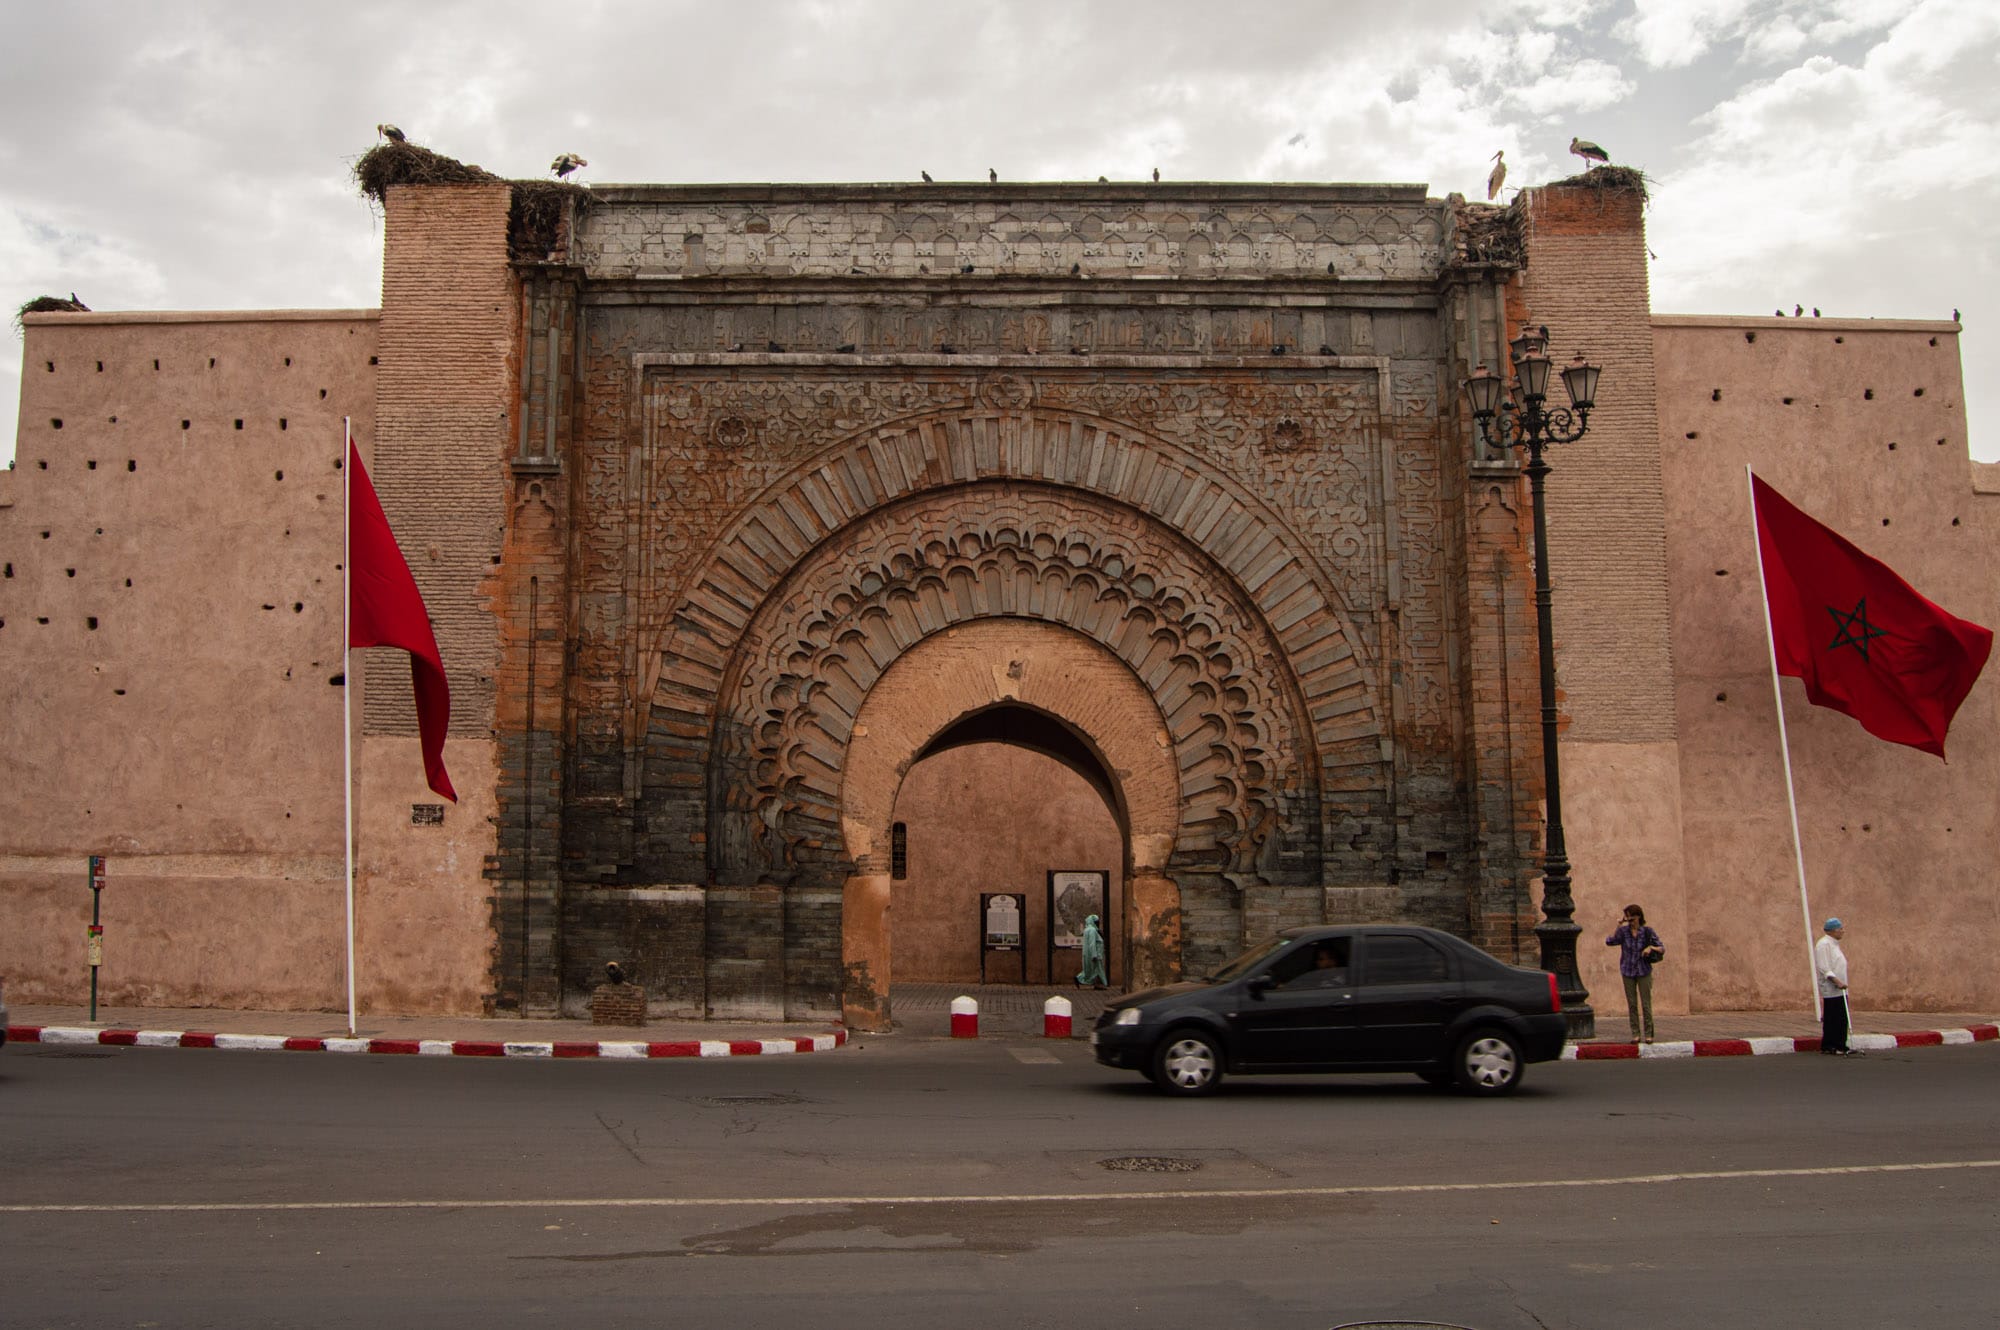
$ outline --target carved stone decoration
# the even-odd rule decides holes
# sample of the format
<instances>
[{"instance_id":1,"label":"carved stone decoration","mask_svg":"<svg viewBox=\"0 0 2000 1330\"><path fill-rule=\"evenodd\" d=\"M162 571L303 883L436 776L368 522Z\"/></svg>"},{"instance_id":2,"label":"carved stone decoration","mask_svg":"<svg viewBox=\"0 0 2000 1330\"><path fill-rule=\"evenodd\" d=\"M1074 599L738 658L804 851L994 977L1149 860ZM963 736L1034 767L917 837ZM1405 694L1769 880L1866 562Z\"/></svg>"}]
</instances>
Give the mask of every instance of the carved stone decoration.
<instances>
[{"instance_id":1,"label":"carved stone decoration","mask_svg":"<svg viewBox=\"0 0 2000 1330\"><path fill-rule=\"evenodd\" d=\"M723 692L715 767L724 783L710 820L720 876L789 881L802 871L836 869L841 774L855 716L880 673L915 642L959 624L992 617L1039 619L1074 629L1108 647L1145 683L1167 721L1181 779L1182 820L1173 862L1179 869L1263 880L1279 829L1291 826L1308 858L1317 835L1296 816L1318 806L1318 773L1302 695L1262 617L1207 560L1169 533L1074 493L1003 483L913 499L871 515L807 558L755 618Z\"/></svg>"}]
</instances>

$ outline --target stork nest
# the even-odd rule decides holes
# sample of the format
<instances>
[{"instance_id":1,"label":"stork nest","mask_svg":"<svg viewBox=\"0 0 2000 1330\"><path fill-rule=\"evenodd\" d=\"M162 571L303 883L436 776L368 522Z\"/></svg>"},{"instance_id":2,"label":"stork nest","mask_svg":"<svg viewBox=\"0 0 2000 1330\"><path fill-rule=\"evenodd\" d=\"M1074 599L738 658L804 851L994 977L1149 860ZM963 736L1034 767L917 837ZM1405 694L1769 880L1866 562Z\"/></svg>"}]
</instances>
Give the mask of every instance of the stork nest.
<instances>
[{"instance_id":1,"label":"stork nest","mask_svg":"<svg viewBox=\"0 0 2000 1330\"><path fill-rule=\"evenodd\" d=\"M1578 175L1551 183L1558 187L1579 187L1615 192L1637 192L1643 202L1650 201L1645 174L1635 168L1607 164L1596 166Z\"/></svg>"},{"instance_id":2,"label":"stork nest","mask_svg":"<svg viewBox=\"0 0 2000 1330\"><path fill-rule=\"evenodd\" d=\"M362 194L379 205L386 204L387 189L395 185L507 184L511 191L508 231L509 257L515 261L542 262L564 246L563 228L572 201L580 205L590 197L587 187L556 180L510 180L411 143L384 142L373 147L357 161L352 172Z\"/></svg>"},{"instance_id":3,"label":"stork nest","mask_svg":"<svg viewBox=\"0 0 2000 1330\"><path fill-rule=\"evenodd\" d=\"M47 295L42 295L27 301L18 308L13 323L17 329L21 327L23 318L30 314L61 312L88 312L87 307L80 302L66 298Z\"/></svg>"}]
</instances>

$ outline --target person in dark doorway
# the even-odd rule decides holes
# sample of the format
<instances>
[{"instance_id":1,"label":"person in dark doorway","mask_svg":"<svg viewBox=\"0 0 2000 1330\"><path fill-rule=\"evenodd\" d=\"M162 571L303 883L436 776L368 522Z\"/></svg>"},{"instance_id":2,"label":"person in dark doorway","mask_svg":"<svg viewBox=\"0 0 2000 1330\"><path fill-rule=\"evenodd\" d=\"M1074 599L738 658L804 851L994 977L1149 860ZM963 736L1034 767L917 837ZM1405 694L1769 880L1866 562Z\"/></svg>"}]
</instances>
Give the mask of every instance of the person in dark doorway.
<instances>
[{"instance_id":1,"label":"person in dark doorway","mask_svg":"<svg viewBox=\"0 0 2000 1330\"><path fill-rule=\"evenodd\" d=\"M1844 934L1844 923L1839 917L1829 917L1824 923L1823 934L1814 946L1814 963L1821 1003L1822 1035L1820 1045L1820 1053L1837 1056L1852 1056L1854 1051L1848 1047L1850 1016L1848 1002L1848 964L1840 940Z\"/></svg>"},{"instance_id":2,"label":"person in dark doorway","mask_svg":"<svg viewBox=\"0 0 2000 1330\"><path fill-rule=\"evenodd\" d=\"M1620 947L1619 967L1625 990L1632 1042L1654 1043L1655 1031L1652 1001L1652 966L1664 957L1664 945L1658 933L1646 922L1643 909L1636 903L1625 907L1622 921L1606 940L1606 945Z\"/></svg>"}]
</instances>

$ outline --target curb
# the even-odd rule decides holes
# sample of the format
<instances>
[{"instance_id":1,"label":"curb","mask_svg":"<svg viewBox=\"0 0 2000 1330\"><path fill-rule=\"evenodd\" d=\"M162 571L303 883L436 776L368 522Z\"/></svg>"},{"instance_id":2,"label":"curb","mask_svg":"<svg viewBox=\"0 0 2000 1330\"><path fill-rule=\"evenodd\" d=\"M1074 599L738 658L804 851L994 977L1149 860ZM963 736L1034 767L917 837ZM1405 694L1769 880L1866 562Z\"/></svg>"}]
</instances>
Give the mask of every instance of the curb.
<instances>
[{"instance_id":1,"label":"curb","mask_svg":"<svg viewBox=\"0 0 2000 1330\"><path fill-rule=\"evenodd\" d=\"M845 1044L850 1036L844 1027L818 1036L747 1040L619 1041L500 1041L319 1037L50 1026L8 1026L6 1042L152 1047L206 1048L228 1050L322 1052L433 1056L633 1060L689 1057L709 1058L791 1054L829 1051Z\"/></svg>"},{"instance_id":2,"label":"curb","mask_svg":"<svg viewBox=\"0 0 2000 1330\"><path fill-rule=\"evenodd\" d=\"M1665 1059L1729 1056L1748 1056L1819 1052L1819 1036L1776 1036L1757 1038L1729 1038L1663 1042L1644 1045L1633 1043L1592 1042L1566 1044L1560 1058L1566 1061ZM1900 1048L1986 1042L2000 1039L2000 1025L1984 1024L1964 1028L1879 1034L1852 1034L1848 1046L1857 1051L1888 1051Z\"/></svg>"}]
</instances>

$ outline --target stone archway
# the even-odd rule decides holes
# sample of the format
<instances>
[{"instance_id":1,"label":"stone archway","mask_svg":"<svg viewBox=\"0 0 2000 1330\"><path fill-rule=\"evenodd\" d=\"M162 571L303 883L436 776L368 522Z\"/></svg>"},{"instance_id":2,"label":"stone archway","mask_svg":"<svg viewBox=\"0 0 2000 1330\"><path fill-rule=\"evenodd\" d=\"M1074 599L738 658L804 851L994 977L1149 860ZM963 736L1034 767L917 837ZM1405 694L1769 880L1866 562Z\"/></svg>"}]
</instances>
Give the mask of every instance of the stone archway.
<instances>
[{"instance_id":1,"label":"stone archway","mask_svg":"<svg viewBox=\"0 0 2000 1330\"><path fill-rule=\"evenodd\" d=\"M1135 842L1134 901L1152 900L1169 877L1176 889L1172 908L1199 933L1201 965L1235 950L1246 932L1319 917L1321 764L1305 693L1278 638L1241 586L1180 534L1094 496L1056 487L1003 481L974 484L883 506L823 542L769 595L749 623L719 687L707 774L711 918L741 902L756 914L726 920L745 939L782 930L786 1010L813 1011L850 983L840 945L848 910L874 908L848 897L848 883L877 845L845 836L843 785L862 705L893 663L922 642L988 619L1038 621L1068 629L1118 660L1160 722L1174 775L1174 819L1158 853ZM1170 979L1183 958L1171 948L1134 962L1134 973ZM1335 652L1315 662L1337 677L1354 670L1351 654Z\"/></svg>"},{"instance_id":2,"label":"stone archway","mask_svg":"<svg viewBox=\"0 0 2000 1330\"><path fill-rule=\"evenodd\" d=\"M976 620L923 638L889 664L867 694L852 727L840 797L840 828L853 871L843 883L842 939L843 1016L856 1029L887 1027L892 933L889 846L897 793L905 776L939 736L992 707L1021 707L1053 719L1081 740L1111 782L1111 802L1125 840L1126 909L1121 932L1131 943L1133 986L1166 982L1179 968L1180 892L1167 871L1182 820L1180 776L1167 720L1141 679L1107 647L1066 626L1024 618L998 617Z\"/></svg>"}]
</instances>

